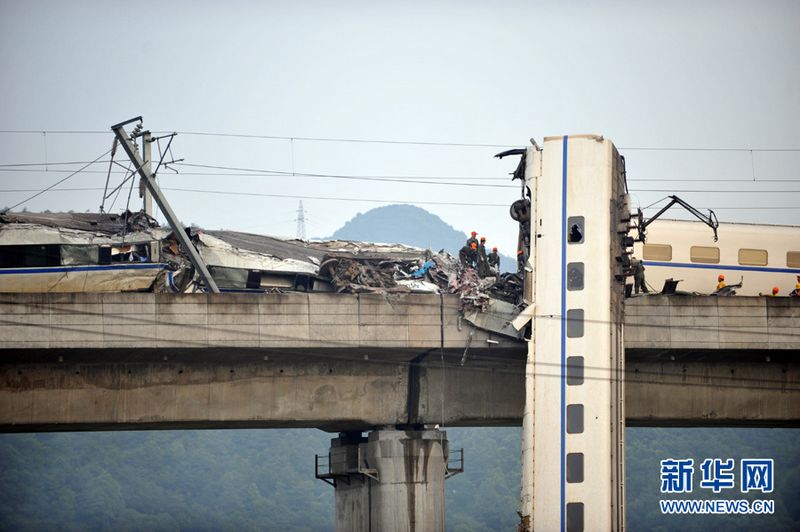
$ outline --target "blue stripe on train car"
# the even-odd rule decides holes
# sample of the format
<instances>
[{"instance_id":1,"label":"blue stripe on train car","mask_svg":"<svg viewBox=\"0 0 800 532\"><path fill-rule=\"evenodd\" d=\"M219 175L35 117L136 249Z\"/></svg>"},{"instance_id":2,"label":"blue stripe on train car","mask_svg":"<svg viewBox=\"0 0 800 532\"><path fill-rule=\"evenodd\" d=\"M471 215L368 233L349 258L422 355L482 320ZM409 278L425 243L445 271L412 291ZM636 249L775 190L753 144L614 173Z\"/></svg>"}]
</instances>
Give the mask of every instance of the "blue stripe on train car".
<instances>
[{"instance_id":1,"label":"blue stripe on train car","mask_svg":"<svg viewBox=\"0 0 800 532\"><path fill-rule=\"evenodd\" d=\"M750 266L729 265L719 264L706 264L684 263L671 262L649 261L642 261L645 266L684 268L709 269L718 270L748 271L774 273L779 273L800 274L800 269L792 268L777 268Z\"/></svg>"},{"instance_id":2,"label":"blue stripe on train car","mask_svg":"<svg viewBox=\"0 0 800 532\"><path fill-rule=\"evenodd\" d=\"M560 531L564 532L566 527L566 463L565 421L566 401L566 378L565 374L566 356L566 317L567 313L566 304L566 266L567 218L568 136L563 136L562 159L561 220L562 224L561 245L561 315L560 348L561 352L560 429L560 465L561 469L560 490Z\"/></svg>"},{"instance_id":3,"label":"blue stripe on train car","mask_svg":"<svg viewBox=\"0 0 800 532\"><path fill-rule=\"evenodd\" d=\"M115 270L163 269L167 264L159 263L133 263L131 264L107 265L62 266L60 267L41 267L19 268L0 269L0 275L17 274L33 274L56 273Z\"/></svg>"}]
</instances>

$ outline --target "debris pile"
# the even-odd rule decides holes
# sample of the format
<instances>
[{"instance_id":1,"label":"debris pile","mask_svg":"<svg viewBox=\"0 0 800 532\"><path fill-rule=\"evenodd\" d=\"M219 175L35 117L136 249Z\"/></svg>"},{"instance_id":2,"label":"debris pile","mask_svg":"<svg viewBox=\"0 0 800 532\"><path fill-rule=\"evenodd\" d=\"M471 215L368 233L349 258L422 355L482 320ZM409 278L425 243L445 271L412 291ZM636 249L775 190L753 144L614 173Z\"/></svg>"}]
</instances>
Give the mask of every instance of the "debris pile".
<instances>
[{"instance_id":1,"label":"debris pile","mask_svg":"<svg viewBox=\"0 0 800 532\"><path fill-rule=\"evenodd\" d=\"M523 286L523 281L521 276L517 273L511 273L507 272L500 275L489 290L492 297L514 304L520 304L522 300Z\"/></svg>"},{"instance_id":2,"label":"debris pile","mask_svg":"<svg viewBox=\"0 0 800 532\"><path fill-rule=\"evenodd\" d=\"M406 293L411 292L434 293L447 292L452 279L457 278L458 264L450 255L442 251L434 255L430 250L406 247L401 253L366 253L350 254L339 252L326 254L319 267L320 277L329 279L336 292L361 293Z\"/></svg>"}]
</instances>

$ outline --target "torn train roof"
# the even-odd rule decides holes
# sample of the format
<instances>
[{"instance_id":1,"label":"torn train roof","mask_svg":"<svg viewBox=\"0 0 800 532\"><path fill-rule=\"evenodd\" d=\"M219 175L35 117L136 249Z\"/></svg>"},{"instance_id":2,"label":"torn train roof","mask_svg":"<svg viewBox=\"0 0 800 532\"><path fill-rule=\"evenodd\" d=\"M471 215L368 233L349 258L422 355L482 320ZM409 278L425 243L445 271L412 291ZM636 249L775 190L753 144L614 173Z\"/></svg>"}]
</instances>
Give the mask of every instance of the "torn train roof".
<instances>
[{"instance_id":1,"label":"torn train roof","mask_svg":"<svg viewBox=\"0 0 800 532\"><path fill-rule=\"evenodd\" d=\"M143 243L164 239L171 231L160 227L154 219L140 212L135 213L128 212L120 214L98 213L0 213L0 245L38 245L61 244L92 245L115 244L122 242L131 243Z\"/></svg>"},{"instance_id":2,"label":"torn train roof","mask_svg":"<svg viewBox=\"0 0 800 532\"><path fill-rule=\"evenodd\" d=\"M324 241L306 241L295 239L281 239L276 237L231 231L221 231L212 230L197 233L201 243L200 252L204 259L209 265L288 272L319 274L319 267L325 258L334 257L344 257L360 259L379 259L405 261L417 260L426 254L426 250L401 244L388 244L338 240Z\"/></svg>"},{"instance_id":3,"label":"torn train roof","mask_svg":"<svg viewBox=\"0 0 800 532\"><path fill-rule=\"evenodd\" d=\"M324 258L337 255L363 259L414 260L423 256L427 250L401 244L389 244L339 240L323 241L307 241L225 230L207 230L195 229L197 247L208 265L279 272L319 274L319 267ZM90 245L118 244L122 242L133 244L170 240L171 229L159 226L156 220L142 212L108 213L24 213L0 213L0 245L46 245L51 244Z\"/></svg>"}]
</instances>

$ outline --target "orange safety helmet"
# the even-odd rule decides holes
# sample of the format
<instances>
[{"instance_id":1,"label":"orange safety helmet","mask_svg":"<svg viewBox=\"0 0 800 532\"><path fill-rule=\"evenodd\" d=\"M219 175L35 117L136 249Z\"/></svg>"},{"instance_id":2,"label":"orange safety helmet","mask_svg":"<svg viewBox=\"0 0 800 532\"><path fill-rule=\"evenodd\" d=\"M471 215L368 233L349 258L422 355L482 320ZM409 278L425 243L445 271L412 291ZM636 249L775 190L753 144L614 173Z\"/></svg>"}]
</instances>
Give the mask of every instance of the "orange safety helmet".
<instances>
[{"instance_id":1,"label":"orange safety helmet","mask_svg":"<svg viewBox=\"0 0 800 532\"><path fill-rule=\"evenodd\" d=\"M721 282L725 280L725 276L721 274L718 277L718 281Z\"/></svg>"},{"instance_id":2,"label":"orange safety helmet","mask_svg":"<svg viewBox=\"0 0 800 532\"><path fill-rule=\"evenodd\" d=\"M779 288L777 287L773 287L772 290L772 295L774 296L778 294L779 292Z\"/></svg>"},{"instance_id":3,"label":"orange safety helmet","mask_svg":"<svg viewBox=\"0 0 800 532\"><path fill-rule=\"evenodd\" d=\"M483 235L480 239L481 242L485 242L486 241L486 237L483 237Z\"/></svg>"},{"instance_id":4,"label":"orange safety helmet","mask_svg":"<svg viewBox=\"0 0 800 532\"><path fill-rule=\"evenodd\" d=\"M470 245L471 249L476 250L477 248L477 244L474 242L473 241Z\"/></svg>"}]
</instances>

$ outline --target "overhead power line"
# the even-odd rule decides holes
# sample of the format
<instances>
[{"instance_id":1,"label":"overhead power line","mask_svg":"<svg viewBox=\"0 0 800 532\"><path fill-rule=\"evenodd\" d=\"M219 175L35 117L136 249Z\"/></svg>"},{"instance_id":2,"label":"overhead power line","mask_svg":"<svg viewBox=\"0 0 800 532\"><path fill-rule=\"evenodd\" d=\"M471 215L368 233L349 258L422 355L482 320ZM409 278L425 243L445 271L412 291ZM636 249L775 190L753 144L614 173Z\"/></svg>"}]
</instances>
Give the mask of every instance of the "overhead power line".
<instances>
[{"instance_id":1,"label":"overhead power line","mask_svg":"<svg viewBox=\"0 0 800 532\"><path fill-rule=\"evenodd\" d=\"M481 203L459 202L403 200L393 198L389 199L367 198L335 197L283 194L276 194L252 192L240 192L202 189L164 187L160 189L167 191L236 196L267 197L340 201L376 203L396 203L401 204L467 206L488 207L509 207L509 203ZM702 206L698 208L718 210L800 210L800 206L757 206L750 205L742 207L732 207L728 206L714 207ZM76 187L70 188L51 189L52 192L99 191L105 190L101 187ZM20 193L37 191L37 189L0 189L4 193ZM653 210L658 207L648 207Z\"/></svg>"},{"instance_id":2,"label":"overhead power line","mask_svg":"<svg viewBox=\"0 0 800 532\"><path fill-rule=\"evenodd\" d=\"M176 131L182 135L274 140L293 141L356 143L408 145L455 147L472 147L505 148L519 146L520 142L504 143L477 143L449 141L398 140L392 139L328 137L273 135L222 132L194 131ZM700 147L678 146L618 146L618 150L643 151L689 151L712 152L800 152L800 148L752 147ZM20 130L0 130L0 133L13 134L110 134L110 130ZM154 131L155 134L172 133L172 131Z\"/></svg>"},{"instance_id":3,"label":"overhead power line","mask_svg":"<svg viewBox=\"0 0 800 532\"><path fill-rule=\"evenodd\" d=\"M442 177L362 175L323 173L293 172L275 170L202 164L182 163L174 163L183 166L197 168L225 170L225 173L213 172L182 172L176 175L197 176L270 177L300 177L387 182L410 183L442 186L446 185L491 188L519 188L520 184L510 184L506 185L453 182L447 181L466 180L488 180L509 182L510 178L453 176ZM664 192L671 193L684 192L689 193L693 192L754 193L791 193L800 192L800 189L774 189L768 190L736 189L680 189L676 188L664 189L654 189L636 188L630 192ZM79 164L75 162L65 162L63 163L21 163L22 168L15 168L16 165L0 165L0 172L6 171L11 172L66 173L70 170L31 170L28 166ZM782 182L797 183L790 180L763 180L754 182L750 180L739 180L748 183ZM729 183L731 181L715 180L707 180L707 182ZM83 173L105 173L107 172L87 170ZM697 182L701 180L685 180ZM658 180L642 180L641 181L656 181ZM663 180L669 182L674 180Z\"/></svg>"},{"instance_id":4,"label":"overhead power line","mask_svg":"<svg viewBox=\"0 0 800 532\"><path fill-rule=\"evenodd\" d=\"M9 211L25 203L54 188L87 168L111 152L112 148L97 157L94 161L88 163L79 169L71 173L67 176L59 180L48 187L40 190L31 196L6 209Z\"/></svg>"}]
</instances>

